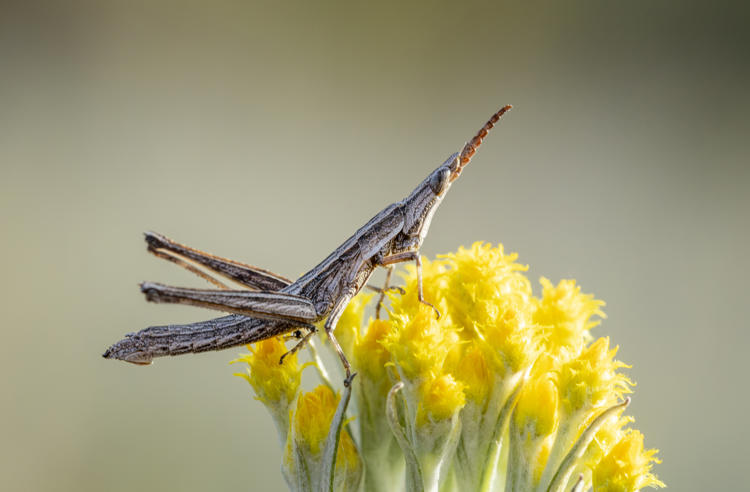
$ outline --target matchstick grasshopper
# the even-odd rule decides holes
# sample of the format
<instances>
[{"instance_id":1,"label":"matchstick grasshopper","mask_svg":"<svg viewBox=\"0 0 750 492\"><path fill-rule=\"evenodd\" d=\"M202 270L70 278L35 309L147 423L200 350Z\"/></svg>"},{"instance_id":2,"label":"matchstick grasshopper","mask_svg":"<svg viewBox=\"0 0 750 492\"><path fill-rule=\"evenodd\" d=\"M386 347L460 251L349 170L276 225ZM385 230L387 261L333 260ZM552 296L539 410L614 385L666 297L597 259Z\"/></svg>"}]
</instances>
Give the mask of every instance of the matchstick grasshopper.
<instances>
[{"instance_id":1,"label":"matchstick grasshopper","mask_svg":"<svg viewBox=\"0 0 750 492\"><path fill-rule=\"evenodd\" d=\"M147 282L141 283L141 290L151 302L188 304L231 313L227 316L185 325L153 326L128 335L108 349L102 356L139 364L149 364L154 357L217 350L250 343L293 332L301 341L285 355L298 351L316 331L314 324L325 319L325 330L344 367L346 374L345 385L349 385L353 376L350 365L334 335L336 324L351 299L361 290L377 267L387 267L389 275L393 264L414 260L416 266L418 299L441 315L423 296L421 268L419 249L428 231L433 215L452 184L460 175L489 131L512 106L505 106L497 112L459 152L452 155L413 190L409 196L386 207L363 226L319 264L294 282L283 277L257 267L211 255L178 243L156 233L145 233L149 252L183 267L215 285L219 290L182 288ZM249 290L232 290L217 278L222 277L246 286Z\"/></svg>"}]
</instances>

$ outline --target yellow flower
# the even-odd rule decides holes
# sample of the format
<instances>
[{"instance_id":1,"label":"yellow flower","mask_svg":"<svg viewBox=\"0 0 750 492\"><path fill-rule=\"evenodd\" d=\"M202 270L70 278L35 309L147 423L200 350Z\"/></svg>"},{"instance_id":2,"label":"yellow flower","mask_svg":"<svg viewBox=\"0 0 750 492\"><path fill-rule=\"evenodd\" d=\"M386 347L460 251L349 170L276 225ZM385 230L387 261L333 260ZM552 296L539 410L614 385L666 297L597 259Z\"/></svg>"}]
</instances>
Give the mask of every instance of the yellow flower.
<instances>
[{"instance_id":1,"label":"yellow flower","mask_svg":"<svg viewBox=\"0 0 750 492\"><path fill-rule=\"evenodd\" d=\"M319 385L313 391L300 394L294 414L293 423L299 443L304 444L314 456L320 454L322 446L329 432L329 427L339 401L340 396L333 393L331 389L323 385ZM340 444L340 454L343 447L347 447L345 452L355 449L347 432L342 430L342 442L346 441L350 444ZM341 454L336 458L342 458Z\"/></svg>"},{"instance_id":2,"label":"yellow flower","mask_svg":"<svg viewBox=\"0 0 750 492\"><path fill-rule=\"evenodd\" d=\"M383 338L382 344L390 355L391 359L402 372L403 376L409 379L417 380L442 373L445 362L451 351L458 347L459 338L454 329L445 322L445 318L436 321L435 312L427 306L422 306L416 313L411 316L394 312L391 316L391 332Z\"/></svg>"},{"instance_id":3,"label":"yellow flower","mask_svg":"<svg viewBox=\"0 0 750 492\"><path fill-rule=\"evenodd\" d=\"M287 434L284 472L291 488L329 488L323 470L330 470L336 448L334 490L357 489L362 473L362 460L366 460L365 490L504 490L512 492L531 490L570 490L581 473L584 487L605 492L663 486L650 469L657 462L655 450L643 451L643 435L626 427L633 419L622 415L634 383L619 371L629 366L615 359L617 347L611 348L607 336L594 341L589 332L604 317L603 302L583 293L573 280L562 280L556 285L541 277L542 295L535 296L516 254L506 254L503 247L479 242L433 261L423 260L424 299L438 307L441 317L416 297L416 269L407 266L404 295L389 293L388 319L363 320L372 295L357 296L340 319L336 333L358 376L343 395L352 396L358 418L343 427L345 403L327 385L297 396L301 371L293 356L280 367L277 360L287 350L277 339L260 343L240 360L250 364L250 375L244 375L265 405L276 408L285 401ZM338 448L333 445L332 421L341 432ZM356 428L360 448L352 440L347 428Z\"/></svg>"},{"instance_id":4,"label":"yellow flower","mask_svg":"<svg viewBox=\"0 0 750 492\"><path fill-rule=\"evenodd\" d=\"M539 351L535 333L537 329L532 320L532 310L531 303L523 295L507 294L497 300L494 304L496 311L495 319L480 326L475 327L476 332L480 335L485 351L489 354L488 359L493 362L494 367L500 377L505 377L509 374L516 373L531 365L537 356Z\"/></svg>"},{"instance_id":5,"label":"yellow flower","mask_svg":"<svg viewBox=\"0 0 750 492\"><path fill-rule=\"evenodd\" d=\"M286 444L283 470L293 490L328 489L325 461L331 450L325 448L341 396L324 385L319 385L313 391L300 394L290 422L289 437ZM362 463L356 446L346 428L341 428L334 465L333 490L357 490L363 471ZM306 484L300 488L300 483Z\"/></svg>"},{"instance_id":6,"label":"yellow flower","mask_svg":"<svg viewBox=\"0 0 750 492\"><path fill-rule=\"evenodd\" d=\"M616 414L605 421L596 434L594 438L588 447L585 454L585 463L588 468L593 469L621 438L624 434L624 427L630 424L635 420L631 417Z\"/></svg>"},{"instance_id":7,"label":"yellow flower","mask_svg":"<svg viewBox=\"0 0 750 492\"><path fill-rule=\"evenodd\" d=\"M483 351L478 347L476 342L470 342L467 346L456 368L455 374L458 380L462 382L467 397L478 405L483 406L486 402L490 391L494 384L495 375L489 368Z\"/></svg>"},{"instance_id":8,"label":"yellow flower","mask_svg":"<svg viewBox=\"0 0 750 492\"><path fill-rule=\"evenodd\" d=\"M279 403L287 405L293 401L299 387L302 369L298 365L296 353L285 357L283 365L279 363L281 358L287 351L285 345L277 338L272 338L247 346L249 352L232 361L232 363L246 362L249 367L246 373L236 373L235 375L243 378L249 382L254 389L257 399L267 404L275 404Z\"/></svg>"},{"instance_id":9,"label":"yellow flower","mask_svg":"<svg viewBox=\"0 0 750 492\"><path fill-rule=\"evenodd\" d=\"M557 428L559 422L558 405L559 396L557 386L548 373L528 382L522 390L515 412L515 426L523 433L536 437L544 437L553 433Z\"/></svg>"},{"instance_id":10,"label":"yellow flower","mask_svg":"<svg viewBox=\"0 0 750 492\"><path fill-rule=\"evenodd\" d=\"M548 373L528 381L521 392L515 411L510 439L516 444L511 448L516 450L511 459L509 466L517 469L510 472L516 474L516 481L519 485L521 490L530 489L538 484L545 469L554 439L554 433L559 425L558 399L559 399L557 387L550 374ZM522 474L521 469L527 471Z\"/></svg>"},{"instance_id":11,"label":"yellow flower","mask_svg":"<svg viewBox=\"0 0 750 492\"><path fill-rule=\"evenodd\" d=\"M342 314L335 329L335 335L346 353L351 353L353 347L360 337L360 331L363 324L365 309L374 296L374 294L361 292L353 298Z\"/></svg>"},{"instance_id":12,"label":"yellow flower","mask_svg":"<svg viewBox=\"0 0 750 492\"><path fill-rule=\"evenodd\" d=\"M556 287L547 279L543 277L539 280L543 287L542 299L537 301L537 309L533 320L544 328L540 334L544 344L549 350L568 349L575 353L580 350L590 337L589 330L598 325L600 321L590 319L595 315L603 318L607 316L599 309L606 304L602 301L594 299L593 295L580 293L580 287L575 284L575 280L561 280Z\"/></svg>"},{"instance_id":13,"label":"yellow flower","mask_svg":"<svg viewBox=\"0 0 750 492\"><path fill-rule=\"evenodd\" d=\"M593 491L598 492L626 492L637 491L645 487L665 487L664 483L660 481L651 472L652 465L661 461L655 457L658 450L653 449L644 451L643 440L643 435L636 430L628 429L622 437L620 441L615 444L611 450L600 462L593 471Z\"/></svg>"},{"instance_id":14,"label":"yellow flower","mask_svg":"<svg viewBox=\"0 0 750 492\"><path fill-rule=\"evenodd\" d=\"M429 421L433 422L447 419L451 417L464 406L465 402L464 390L464 385L454 379L452 375L448 374L444 374L436 378L424 382L420 387L420 404L417 416L417 423L424 424Z\"/></svg>"},{"instance_id":15,"label":"yellow flower","mask_svg":"<svg viewBox=\"0 0 750 492\"><path fill-rule=\"evenodd\" d=\"M517 254L506 255L501 244L494 248L488 243L476 242L468 249L462 247L455 253L443 255L446 265L450 267L450 274L444 295L450 302L450 314L457 326L466 328L470 330L477 326L481 327L495 325L507 307L509 298L514 298L517 304L529 303L531 298L531 285L527 278L519 272L525 271L528 267L515 262Z\"/></svg>"},{"instance_id":16,"label":"yellow flower","mask_svg":"<svg viewBox=\"0 0 750 492\"><path fill-rule=\"evenodd\" d=\"M445 262L440 260L432 261L422 257L423 297L443 312L444 308L443 304L445 295L448 290L446 272L447 268ZM425 309L425 305L419 301L416 294L417 290L416 268L410 264L405 266L407 273L401 275L405 281L404 287L406 294L404 295L389 293L393 312L413 314Z\"/></svg>"},{"instance_id":17,"label":"yellow flower","mask_svg":"<svg viewBox=\"0 0 750 492\"><path fill-rule=\"evenodd\" d=\"M476 242L469 248L459 248L458 252L441 256L446 267L443 277L447 278L444 296L449 314L463 339L476 340L485 352L486 360L501 379L531 365L537 353L537 343L534 336L536 330L533 321L534 305L530 283L523 273L528 267L516 262L518 254L505 254L502 244L495 248L486 243Z\"/></svg>"},{"instance_id":18,"label":"yellow flower","mask_svg":"<svg viewBox=\"0 0 750 492\"><path fill-rule=\"evenodd\" d=\"M380 391L387 392L391 385L387 372L386 366L392 357L383 345L385 338L391 333L393 329L390 322L383 320L371 320L364 335L358 338L352 350L354 366L369 380L379 382Z\"/></svg>"},{"instance_id":19,"label":"yellow flower","mask_svg":"<svg viewBox=\"0 0 750 492\"><path fill-rule=\"evenodd\" d=\"M579 356L562 364L559 370L559 383L564 411L569 415L581 409L592 410L610 406L621 399L624 395L631 392L630 388L633 383L624 375L616 371L628 365L614 359L618 347L609 350L609 337L604 337L597 340L591 345L583 350Z\"/></svg>"}]
</instances>

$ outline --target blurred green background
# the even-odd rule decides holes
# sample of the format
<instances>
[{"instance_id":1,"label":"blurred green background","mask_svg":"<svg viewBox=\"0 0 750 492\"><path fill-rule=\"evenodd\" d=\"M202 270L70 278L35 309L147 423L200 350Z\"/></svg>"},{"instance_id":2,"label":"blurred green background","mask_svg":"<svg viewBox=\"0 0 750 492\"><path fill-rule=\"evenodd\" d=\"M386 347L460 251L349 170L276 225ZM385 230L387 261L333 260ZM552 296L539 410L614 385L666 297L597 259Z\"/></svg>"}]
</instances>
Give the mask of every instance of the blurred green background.
<instances>
[{"instance_id":1,"label":"blurred green background","mask_svg":"<svg viewBox=\"0 0 750 492\"><path fill-rule=\"evenodd\" d=\"M461 145L503 104L515 105L441 205L422 252L430 257L479 240L501 242L531 265L530 277L572 278L607 303L608 318L594 333L611 336L637 385L630 414L664 461L655 471L674 491L737 490L746 482L748 392L746 355L750 340L747 317L750 100L750 40L747 11L739 3L705 2L278 2L0 2L0 180L2 344L0 474L4 490L284 490L276 434L266 413L228 363L241 349L158 361L146 369L100 358L102 351L124 334L154 324L197 321L214 315L196 308L147 305L136 287L142 279L201 287L200 280L147 254L140 232L153 229L193 246L294 276L308 270L383 206L400 198Z\"/></svg>"}]
</instances>

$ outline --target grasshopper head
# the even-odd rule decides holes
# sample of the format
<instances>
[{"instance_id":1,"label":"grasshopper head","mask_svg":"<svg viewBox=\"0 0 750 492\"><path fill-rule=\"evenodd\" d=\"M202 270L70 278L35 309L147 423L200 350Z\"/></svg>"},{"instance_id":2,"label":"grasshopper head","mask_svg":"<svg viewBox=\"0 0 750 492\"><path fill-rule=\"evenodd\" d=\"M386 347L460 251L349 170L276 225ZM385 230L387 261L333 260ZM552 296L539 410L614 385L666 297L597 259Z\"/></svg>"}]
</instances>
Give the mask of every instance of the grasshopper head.
<instances>
[{"instance_id":1,"label":"grasshopper head","mask_svg":"<svg viewBox=\"0 0 750 492\"><path fill-rule=\"evenodd\" d=\"M502 115L512 107L507 105L494 114L480 130L463 148L461 152L452 155L426 178L404 201L405 221L403 230L406 236L403 245L397 245L397 249L417 249L426 235L433 215L453 182L459 177L464 167L468 164L485 137Z\"/></svg>"},{"instance_id":2,"label":"grasshopper head","mask_svg":"<svg viewBox=\"0 0 750 492\"><path fill-rule=\"evenodd\" d=\"M459 154L455 153L436 169L404 200L405 220L403 231L411 238L417 238L420 245L427 232L432 216L450 187L452 182L451 177L453 173L453 168L458 168Z\"/></svg>"}]
</instances>

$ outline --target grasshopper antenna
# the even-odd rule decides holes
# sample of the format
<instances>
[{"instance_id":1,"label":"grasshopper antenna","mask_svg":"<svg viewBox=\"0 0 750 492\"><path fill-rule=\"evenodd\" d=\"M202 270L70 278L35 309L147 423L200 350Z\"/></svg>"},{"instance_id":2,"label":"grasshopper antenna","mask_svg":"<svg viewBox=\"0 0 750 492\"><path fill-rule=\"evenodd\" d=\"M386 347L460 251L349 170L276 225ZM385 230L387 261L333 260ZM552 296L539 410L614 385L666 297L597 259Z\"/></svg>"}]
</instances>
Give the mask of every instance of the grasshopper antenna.
<instances>
[{"instance_id":1,"label":"grasshopper antenna","mask_svg":"<svg viewBox=\"0 0 750 492\"><path fill-rule=\"evenodd\" d=\"M455 173L456 177L469 162L489 132L504 114L513 107L510 105L506 105L493 115L472 139L467 143L466 143L459 156L459 167Z\"/></svg>"}]
</instances>

